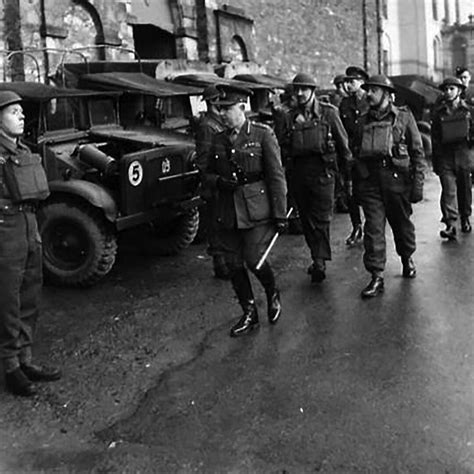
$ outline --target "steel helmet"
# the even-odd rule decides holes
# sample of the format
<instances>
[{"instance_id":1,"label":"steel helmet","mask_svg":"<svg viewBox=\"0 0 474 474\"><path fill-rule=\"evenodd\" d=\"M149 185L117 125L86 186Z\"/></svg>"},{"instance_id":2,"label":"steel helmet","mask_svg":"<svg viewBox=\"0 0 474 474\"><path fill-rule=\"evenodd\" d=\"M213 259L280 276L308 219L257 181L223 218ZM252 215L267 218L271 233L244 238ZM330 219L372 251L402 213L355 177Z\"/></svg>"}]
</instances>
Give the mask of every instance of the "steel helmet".
<instances>
[{"instance_id":1,"label":"steel helmet","mask_svg":"<svg viewBox=\"0 0 474 474\"><path fill-rule=\"evenodd\" d=\"M12 91L7 90L3 90L1 91L0 92L0 109L1 109L9 105L10 105L21 102L22 98L16 93Z\"/></svg>"},{"instance_id":2,"label":"steel helmet","mask_svg":"<svg viewBox=\"0 0 474 474\"><path fill-rule=\"evenodd\" d=\"M444 91L445 87L449 85L452 85L458 87L463 90L466 88L466 87L459 78L451 76L445 78L441 84L439 85L439 89Z\"/></svg>"},{"instance_id":3,"label":"steel helmet","mask_svg":"<svg viewBox=\"0 0 474 474\"><path fill-rule=\"evenodd\" d=\"M383 75L374 75L369 77L365 83L361 86L365 91L370 87L379 87L387 90L391 92L396 92L396 90L393 83L387 76Z\"/></svg>"},{"instance_id":4,"label":"steel helmet","mask_svg":"<svg viewBox=\"0 0 474 474\"><path fill-rule=\"evenodd\" d=\"M293 87L305 87L316 88L317 86L315 81L313 77L312 78L309 74L303 73L298 73L293 79L292 83Z\"/></svg>"}]
</instances>

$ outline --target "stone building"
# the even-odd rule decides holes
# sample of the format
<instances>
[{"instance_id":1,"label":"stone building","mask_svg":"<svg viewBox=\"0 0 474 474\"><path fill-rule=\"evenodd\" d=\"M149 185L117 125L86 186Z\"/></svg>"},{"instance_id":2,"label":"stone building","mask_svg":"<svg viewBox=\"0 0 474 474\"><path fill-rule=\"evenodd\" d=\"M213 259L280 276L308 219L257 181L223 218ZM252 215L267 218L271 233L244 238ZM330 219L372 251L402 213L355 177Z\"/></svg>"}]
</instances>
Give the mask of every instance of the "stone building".
<instances>
[{"instance_id":1,"label":"stone building","mask_svg":"<svg viewBox=\"0 0 474 474\"><path fill-rule=\"evenodd\" d=\"M380 37L377 33L380 0L244 0L225 3L225 0L53 0L4 0L0 5L0 45L4 79L21 78L48 80L62 61L84 61L92 59L116 60L134 58L133 49L143 59L181 59L213 64L224 64L231 68L235 64L257 65L260 70L290 79L298 70L314 74L323 88L329 86L333 76L344 71L348 64L364 65L373 73L378 71L378 50ZM26 54L11 53L22 49Z\"/></svg>"}]
</instances>

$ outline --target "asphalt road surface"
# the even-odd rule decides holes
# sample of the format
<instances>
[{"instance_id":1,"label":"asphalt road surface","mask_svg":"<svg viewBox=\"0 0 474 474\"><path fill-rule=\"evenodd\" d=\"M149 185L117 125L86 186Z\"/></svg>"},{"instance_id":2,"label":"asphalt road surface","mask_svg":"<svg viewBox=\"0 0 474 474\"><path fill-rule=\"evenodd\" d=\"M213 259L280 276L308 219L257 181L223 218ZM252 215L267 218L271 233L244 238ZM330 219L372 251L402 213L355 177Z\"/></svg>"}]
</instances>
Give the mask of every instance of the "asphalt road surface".
<instances>
[{"instance_id":1,"label":"asphalt road surface","mask_svg":"<svg viewBox=\"0 0 474 474\"><path fill-rule=\"evenodd\" d=\"M117 266L104 282L89 290L71 290L46 287L37 347L38 360L62 365L66 376L58 383L43 385L37 399L17 399L0 389L0 472L259 473L474 473L474 301L473 282L474 236L461 234L458 242L443 243L440 238L439 183L432 174L427 181L424 201L414 207L418 249L415 256L419 276L413 281L401 278L401 266L390 236L384 295L365 302L358 295L370 278L363 268L361 245L348 249L343 242L350 226L347 214L336 214L332 234L334 256L323 284L310 285L306 269L310 257L301 236L284 235L279 241L271 258L282 292L284 314L275 328L266 323L263 291L257 290L261 328L246 338L230 339L227 331L241 314L228 283L213 279L204 245L194 245L177 258L152 259L133 252L122 252Z\"/></svg>"}]
</instances>

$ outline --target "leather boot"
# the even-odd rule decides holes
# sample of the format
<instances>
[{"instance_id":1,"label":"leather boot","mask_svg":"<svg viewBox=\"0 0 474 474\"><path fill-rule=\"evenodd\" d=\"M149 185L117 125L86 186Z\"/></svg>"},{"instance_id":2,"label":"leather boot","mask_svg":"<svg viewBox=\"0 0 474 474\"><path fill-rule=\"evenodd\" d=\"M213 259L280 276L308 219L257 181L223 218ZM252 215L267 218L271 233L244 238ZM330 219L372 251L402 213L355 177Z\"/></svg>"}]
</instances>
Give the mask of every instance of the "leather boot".
<instances>
[{"instance_id":1,"label":"leather boot","mask_svg":"<svg viewBox=\"0 0 474 474\"><path fill-rule=\"evenodd\" d=\"M322 259L316 259L313 263L311 273L311 283L318 283L323 281L326 277L326 265L324 260Z\"/></svg>"},{"instance_id":2,"label":"leather boot","mask_svg":"<svg viewBox=\"0 0 474 474\"><path fill-rule=\"evenodd\" d=\"M447 224L446 229L440 231L440 236L443 238L450 240L457 240L456 231L456 227L455 227L452 225L448 225Z\"/></svg>"},{"instance_id":3,"label":"leather boot","mask_svg":"<svg viewBox=\"0 0 474 474\"><path fill-rule=\"evenodd\" d=\"M411 279L416 277L416 267L412 258L411 257L405 258L407 257L403 257L402 260L402 268L403 266L402 275L405 278L409 278Z\"/></svg>"},{"instance_id":4,"label":"leather boot","mask_svg":"<svg viewBox=\"0 0 474 474\"><path fill-rule=\"evenodd\" d=\"M363 236L363 229L361 224L357 224L359 225L354 226L350 234L346 239L345 243L347 244L345 245L354 245L362 240Z\"/></svg>"},{"instance_id":5,"label":"leather boot","mask_svg":"<svg viewBox=\"0 0 474 474\"><path fill-rule=\"evenodd\" d=\"M21 396L28 397L36 395L37 391L34 385L23 372L19 367L14 370L10 372L5 372L5 385L7 390L15 395Z\"/></svg>"},{"instance_id":6,"label":"leather boot","mask_svg":"<svg viewBox=\"0 0 474 474\"><path fill-rule=\"evenodd\" d=\"M249 299L243 307L244 313L236 324L231 328L230 333L230 337L236 337L244 335L249 333L253 330L258 328L259 325L257 309L254 301Z\"/></svg>"},{"instance_id":7,"label":"leather boot","mask_svg":"<svg viewBox=\"0 0 474 474\"><path fill-rule=\"evenodd\" d=\"M31 364L26 365L22 363L20 366L22 371L28 378L30 380L34 382L50 382L59 380L62 376L61 372L58 368L42 366L35 365Z\"/></svg>"},{"instance_id":8,"label":"leather boot","mask_svg":"<svg viewBox=\"0 0 474 474\"><path fill-rule=\"evenodd\" d=\"M262 285L264 287L267 298L267 311L268 319L271 324L276 324L281 314L281 306L279 290L277 289L273 272L268 262L265 262L260 270L254 270L255 275Z\"/></svg>"},{"instance_id":9,"label":"leather boot","mask_svg":"<svg viewBox=\"0 0 474 474\"><path fill-rule=\"evenodd\" d=\"M461 231L464 233L470 233L472 230L472 228L469 217L465 217L461 218Z\"/></svg>"},{"instance_id":10,"label":"leather boot","mask_svg":"<svg viewBox=\"0 0 474 474\"><path fill-rule=\"evenodd\" d=\"M215 279L216 278L224 280L229 280L230 278L230 272L222 255L214 255L213 258L213 265Z\"/></svg>"},{"instance_id":11,"label":"leather boot","mask_svg":"<svg viewBox=\"0 0 474 474\"><path fill-rule=\"evenodd\" d=\"M376 296L384 291L384 280L382 276L373 273L371 280L367 286L361 291L361 298L371 298Z\"/></svg>"}]
</instances>

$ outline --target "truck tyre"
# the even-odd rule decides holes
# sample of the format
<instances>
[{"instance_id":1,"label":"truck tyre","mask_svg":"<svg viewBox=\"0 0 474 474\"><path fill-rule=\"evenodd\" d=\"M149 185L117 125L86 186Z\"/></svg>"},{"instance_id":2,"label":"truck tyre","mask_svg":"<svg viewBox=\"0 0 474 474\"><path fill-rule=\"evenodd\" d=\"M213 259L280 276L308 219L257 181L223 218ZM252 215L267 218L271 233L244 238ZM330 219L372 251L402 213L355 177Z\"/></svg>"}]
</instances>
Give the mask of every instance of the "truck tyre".
<instances>
[{"instance_id":1,"label":"truck tyre","mask_svg":"<svg viewBox=\"0 0 474 474\"><path fill-rule=\"evenodd\" d=\"M43 267L45 279L54 284L63 286L84 287L92 285L109 273L115 261L117 250L117 239L113 228L99 210L85 203L70 199L72 200L46 202L42 207L38 215L40 233L43 241Z\"/></svg>"},{"instance_id":2,"label":"truck tyre","mask_svg":"<svg viewBox=\"0 0 474 474\"><path fill-rule=\"evenodd\" d=\"M196 236L199 228L199 212L197 208L193 208L185 213L179 215L164 225L152 225L147 240L144 244L143 249L146 254L166 256L175 255L189 246Z\"/></svg>"}]
</instances>

